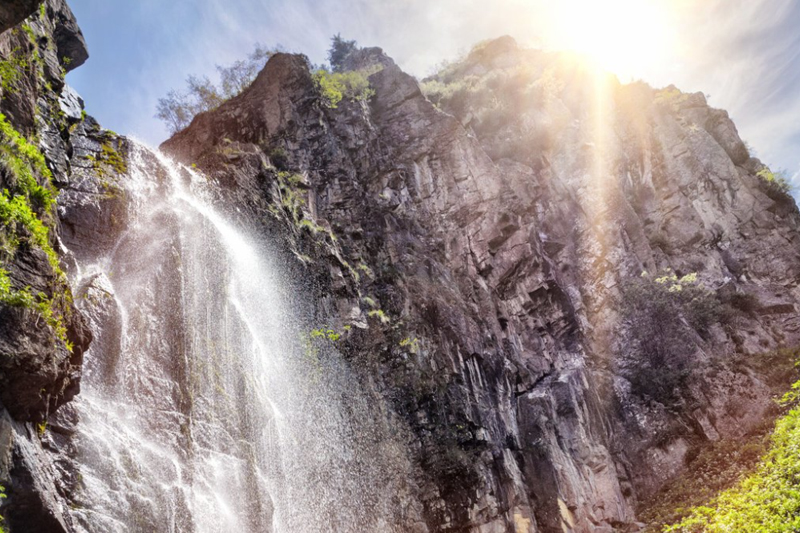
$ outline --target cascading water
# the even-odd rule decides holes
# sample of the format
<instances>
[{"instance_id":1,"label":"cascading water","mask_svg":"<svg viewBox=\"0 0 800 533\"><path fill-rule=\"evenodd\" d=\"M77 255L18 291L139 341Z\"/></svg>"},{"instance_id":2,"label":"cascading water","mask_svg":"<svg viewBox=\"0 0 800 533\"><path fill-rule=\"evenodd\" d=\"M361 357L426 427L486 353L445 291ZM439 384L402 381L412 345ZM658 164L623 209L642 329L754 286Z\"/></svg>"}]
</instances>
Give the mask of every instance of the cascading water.
<instances>
[{"instance_id":1,"label":"cascading water","mask_svg":"<svg viewBox=\"0 0 800 533\"><path fill-rule=\"evenodd\" d=\"M203 177L135 143L131 149L128 182L124 185L131 222L110 254L78 265L80 303L90 320L96 339L86 358L82 392L75 404L81 419L74 442L81 481L72 515L80 530L96 533L131 532L272 532L279 533L399 531L398 518L409 504L407 463L402 446L389 436L381 406L359 391L336 352L311 344L304 332L315 325L297 320L296 295L271 259L268 245L247 236L216 209L215 195Z\"/></svg>"}]
</instances>

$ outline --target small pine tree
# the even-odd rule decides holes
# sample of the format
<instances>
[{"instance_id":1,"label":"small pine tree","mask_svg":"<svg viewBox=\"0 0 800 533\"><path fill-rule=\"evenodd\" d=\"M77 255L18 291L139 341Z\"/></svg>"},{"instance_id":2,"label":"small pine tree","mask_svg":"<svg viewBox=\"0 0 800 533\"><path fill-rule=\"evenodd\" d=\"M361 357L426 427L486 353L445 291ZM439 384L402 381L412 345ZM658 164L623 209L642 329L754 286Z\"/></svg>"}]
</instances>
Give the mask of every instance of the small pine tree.
<instances>
[{"instance_id":1,"label":"small pine tree","mask_svg":"<svg viewBox=\"0 0 800 533\"><path fill-rule=\"evenodd\" d=\"M343 69L344 62L348 55L357 49L357 42L354 40L347 40L342 38L340 34L335 34L331 40L331 46L328 52L328 57L331 67L334 72L341 72Z\"/></svg>"}]
</instances>

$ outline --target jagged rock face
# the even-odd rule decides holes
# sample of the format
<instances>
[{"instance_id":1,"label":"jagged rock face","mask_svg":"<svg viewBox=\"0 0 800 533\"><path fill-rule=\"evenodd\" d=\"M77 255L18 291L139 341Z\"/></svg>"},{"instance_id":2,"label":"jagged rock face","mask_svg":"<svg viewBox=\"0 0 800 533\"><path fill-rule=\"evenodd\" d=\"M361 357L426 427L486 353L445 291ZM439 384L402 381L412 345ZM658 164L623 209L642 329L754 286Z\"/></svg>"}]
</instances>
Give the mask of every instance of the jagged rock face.
<instances>
[{"instance_id":1,"label":"jagged rock face","mask_svg":"<svg viewBox=\"0 0 800 533\"><path fill-rule=\"evenodd\" d=\"M793 202L756 176L762 163L751 158L726 113L708 107L703 96L619 83L569 56L522 50L508 37L485 44L432 80L449 90L422 95L419 84L377 49L359 50L347 59L349 69L368 69L375 95L369 103L345 100L335 110L324 106L302 56L276 54L248 90L195 122L164 145L164 149L215 178L236 216L270 234L292 261L287 267L313 292L318 323L349 327L340 344L366 388L384 395L409 430L417 468L409 489L423 502L424 517L411 504L403 525L410 531L542 532L636 530L636 506L682 468L686 455L705 441L741 435L769 414L772 381L746 364L757 352L798 342L799 215ZM67 508L80 481L70 458L77 419L70 406L52 412L78 392L82 354L95 331L98 351L116 352L120 317L104 303L108 284L99 276L79 289L88 317L69 306L68 335L75 349L54 348L53 337L31 320L30 309L0 308L0 353L9 355L0 366L0 480L10 495L0 509L14 531L74 531ZM86 48L70 10L62 0L47 0L44 18L29 10L33 42L19 29L0 34L0 55L40 53L41 60L1 96L0 109L23 135L37 134L59 192L59 237L77 259L105 256L127 224L129 204L119 195L127 143L82 116L82 101L65 87L62 73L86 60ZM668 268L681 275L694 272L718 303L744 301L750 306L696 330L682 323L691 371L670 404L636 389L631 372L640 366L634 322L624 312L626 288L645 271L656 273ZM49 294L62 289L46 257L30 247L3 264L14 284ZM52 428L42 435L29 421L47 416ZM113 373L114 360L102 360L96 371ZM9 18L22 2L13 2L0 9Z\"/></svg>"},{"instance_id":2,"label":"jagged rock face","mask_svg":"<svg viewBox=\"0 0 800 533\"><path fill-rule=\"evenodd\" d=\"M11 0L3 3L0 7L0 32L3 32L12 27L18 24L34 12L37 7L42 3L42 0Z\"/></svg>"},{"instance_id":3,"label":"jagged rock face","mask_svg":"<svg viewBox=\"0 0 800 533\"><path fill-rule=\"evenodd\" d=\"M792 200L773 194L755 174L762 166L748 154L726 113L707 107L703 96L655 91L641 84L624 86L569 57L520 50L513 41L503 38L480 49L439 79L442 84L467 79L484 83L459 102L439 102L452 115L436 110L415 81L375 48L350 55L350 68L383 67L368 78L376 93L369 105L345 101L334 111L319 104L304 58L277 54L248 91L211 113L198 116L190 127L164 144L164 150L211 173L241 205L258 214L266 200L283 228L269 224L298 256L314 259L307 273L318 282L320 316L356 326L346 342L353 364L374 379L415 433L421 492L429 528L435 531L606 531L635 526L635 506L681 468L688 449L706 440L743 434L769 411L771 389L765 379L740 364L736 353L748 355L797 341L798 216ZM667 406L633 391L627 370L633 364L629 327L619 313L624 288L644 270L657 272L669 268L682 275L695 271L708 289L754 296L760 313L735 313L728 323L691 336L693 370L676 405ZM302 215L337 235L338 241L312 245L285 200L285 185L271 163L302 175L296 192L308 196ZM534 99L519 99L502 77L513 75L522 88L533 87ZM506 108L486 109L486 100L510 102ZM391 322L376 321L378 305Z\"/></svg>"},{"instance_id":4,"label":"jagged rock face","mask_svg":"<svg viewBox=\"0 0 800 533\"><path fill-rule=\"evenodd\" d=\"M53 265L44 248L48 247L63 256L55 211L30 203L36 216L47 229L47 244L35 243L30 234L30 224L21 229L21 220L3 226L0 238L5 246L0 257L0 266L6 273L14 291L27 290L36 300L49 302L50 320L34 305L0 304L0 472L0 482L7 496L0 505L5 527L15 532L62 532L71 530L65 495L70 489L62 480L69 478L50 452L60 450L68 455L70 451L59 448L64 443L51 429L69 424L55 424L54 412L79 393L83 355L93 337L83 316L73 304L67 278ZM61 113L60 98L65 84L62 70L77 66L87 57L84 41L70 10L62 0L48 0L40 10L40 2L5 2L0 9L0 59L8 62L0 102L0 107L9 128L17 131L22 138L39 139L39 148L45 158L48 171L28 162L36 185L48 188L56 195L58 186L69 182L72 148L70 128L82 120L81 109L65 115ZM0 173L0 190L9 190L21 199L34 184L23 185L19 168L9 162L16 152L4 133L4 149ZM55 317L64 331L59 334L51 323ZM67 268L69 261L61 261L61 268ZM78 97L72 103L80 105Z\"/></svg>"}]
</instances>

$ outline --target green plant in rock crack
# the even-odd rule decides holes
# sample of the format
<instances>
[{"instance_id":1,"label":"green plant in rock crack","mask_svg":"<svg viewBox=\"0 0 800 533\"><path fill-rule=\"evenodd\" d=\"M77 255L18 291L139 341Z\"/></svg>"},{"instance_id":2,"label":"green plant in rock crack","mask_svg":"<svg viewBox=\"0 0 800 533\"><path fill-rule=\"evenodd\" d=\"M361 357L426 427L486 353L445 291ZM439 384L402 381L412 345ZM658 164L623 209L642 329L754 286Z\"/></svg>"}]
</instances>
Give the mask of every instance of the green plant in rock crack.
<instances>
[{"instance_id":1,"label":"green plant in rock crack","mask_svg":"<svg viewBox=\"0 0 800 533\"><path fill-rule=\"evenodd\" d=\"M30 287L15 288L6 269L0 267L0 303L14 307L36 310L47 326L51 327L57 338L71 350L61 309L70 309L71 294L64 274L60 267L58 256L50 243L50 226L53 220L54 192L51 182L52 175L41 152L13 128L4 115L0 114L0 161L9 182L9 188L0 192L0 242L2 249L3 260L12 260L20 246L39 248L45 253L56 278L54 296L50 298L42 292L34 293Z\"/></svg>"},{"instance_id":2,"label":"green plant in rock crack","mask_svg":"<svg viewBox=\"0 0 800 533\"><path fill-rule=\"evenodd\" d=\"M20 51L19 48L15 48L9 55L8 59L0 61L0 85L4 93L12 93L18 90L20 81L24 73L30 65L27 59Z\"/></svg>"},{"instance_id":3,"label":"green plant in rock crack","mask_svg":"<svg viewBox=\"0 0 800 533\"><path fill-rule=\"evenodd\" d=\"M88 156L88 160L92 163L95 173L104 178L108 173L108 168L119 175L127 172L127 165L122 155L111 145L110 141L106 140L101 144L99 152L95 155Z\"/></svg>"}]
</instances>

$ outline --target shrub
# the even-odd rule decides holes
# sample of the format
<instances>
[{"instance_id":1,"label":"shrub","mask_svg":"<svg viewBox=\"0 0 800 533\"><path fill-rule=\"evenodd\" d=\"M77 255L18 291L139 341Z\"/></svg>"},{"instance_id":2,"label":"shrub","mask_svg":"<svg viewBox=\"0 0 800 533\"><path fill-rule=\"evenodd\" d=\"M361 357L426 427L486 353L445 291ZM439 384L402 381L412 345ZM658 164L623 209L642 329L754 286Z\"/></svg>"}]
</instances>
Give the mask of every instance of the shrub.
<instances>
[{"instance_id":1,"label":"shrub","mask_svg":"<svg viewBox=\"0 0 800 533\"><path fill-rule=\"evenodd\" d=\"M690 355L694 348L692 340L692 330L703 333L718 319L716 312L718 304L716 297L699 283L695 273L680 277L668 270L662 276L652 277L645 272L641 277L630 282L623 290L622 315L630 333L628 351L629 364L625 371L626 378L631 382L633 392L641 397L649 398L668 406L678 403L681 397L680 393L690 373L688 365Z\"/></svg>"},{"instance_id":2,"label":"shrub","mask_svg":"<svg viewBox=\"0 0 800 533\"><path fill-rule=\"evenodd\" d=\"M284 149L280 147L276 147L269 151L268 156L272 164L280 171L284 171L288 170L289 159L288 155Z\"/></svg>"},{"instance_id":3,"label":"shrub","mask_svg":"<svg viewBox=\"0 0 800 533\"><path fill-rule=\"evenodd\" d=\"M220 79L220 84L216 85L207 77L188 76L187 81L187 90L183 92L172 90L164 97L158 100L156 117L165 122L169 130L173 134L187 127L197 114L215 109L227 100L239 94L251 84L270 57L281 50L281 46L271 49L258 44L255 49L246 60L240 60L227 67L216 66Z\"/></svg>"},{"instance_id":4,"label":"shrub","mask_svg":"<svg viewBox=\"0 0 800 533\"><path fill-rule=\"evenodd\" d=\"M777 201L782 201L791 200L791 195L792 187L785 171L781 170L777 172L773 172L766 167L757 172L757 175L766 188L767 195Z\"/></svg>"},{"instance_id":5,"label":"shrub","mask_svg":"<svg viewBox=\"0 0 800 533\"><path fill-rule=\"evenodd\" d=\"M375 93L369 84L367 71L329 72L324 69L319 69L313 75L314 82L324 105L329 108L336 108L345 97L352 101L368 101Z\"/></svg>"},{"instance_id":6,"label":"shrub","mask_svg":"<svg viewBox=\"0 0 800 533\"><path fill-rule=\"evenodd\" d=\"M14 92L17 88L22 75L29 65L27 59L20 53L18 47L11 51L10 58L0 62L0 86L4 92Z\"/></svg>"}]
</instances>

